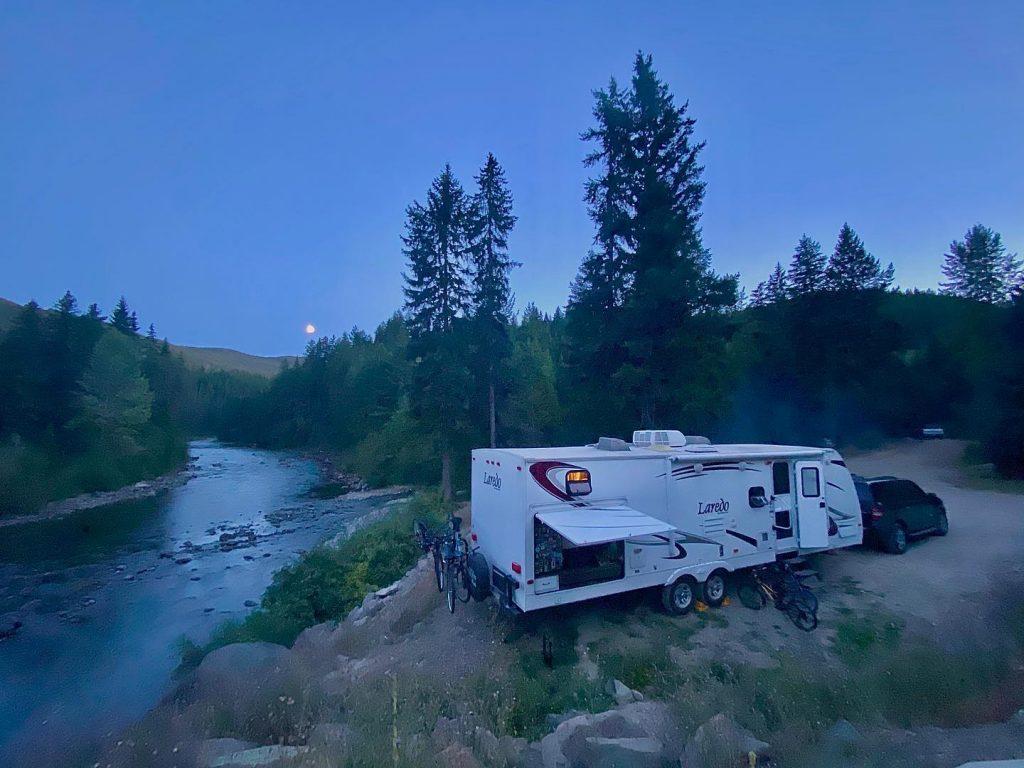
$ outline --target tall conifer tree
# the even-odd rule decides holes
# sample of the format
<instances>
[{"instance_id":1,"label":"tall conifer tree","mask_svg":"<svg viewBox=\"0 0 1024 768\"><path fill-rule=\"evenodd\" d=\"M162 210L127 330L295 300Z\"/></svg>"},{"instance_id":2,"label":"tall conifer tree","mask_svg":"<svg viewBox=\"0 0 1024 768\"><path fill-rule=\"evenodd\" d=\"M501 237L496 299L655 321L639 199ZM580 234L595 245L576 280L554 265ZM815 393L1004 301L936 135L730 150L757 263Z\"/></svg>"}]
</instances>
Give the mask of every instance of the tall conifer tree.
<instances>
[{"instance_id":1,"label":"tall conifer tree","mask_svg":"<svg viewBox=\"0 0 1024 768\"><path fill-rule=\"evenodd\" d=\"M825 270L825 283L828 290L843 292L876 289L887 290L893 281L894 269L891 263L883 269L878 259L866 251L861 239L847 222L842 226L834 251Z\"/></svg>"},{"instance_id":2,"label":"tall conifer tree","mask_svg":"<svg viewBox=\"0 0 1024 768\"><path fill-rule=\"evenodd\" d=\"M124 296L121 296L111 315L110 320L111 325L117 330L123 333L130 335L136 332L137 328L133 328L133 313L130 312L128 305ZM134 324L137 326L137 319Z\"/></svg>"},{"instance_id":3,"label":"tall conifer tree","mask_svg":"<svg viewBox=\"0 0 1024 768\"><path fill-rule=\"evenodd\" d=\"M1015 254L1008 252L1002 242L1000 234L980 224L976 224L966 232L963 241L953 240L942 268L946 280L940 286L943 293L990 303L1008 302L1020 280L1020 263Z\"/></svg>"},{"instance_id":4,"label":"tall conifer tree","mask_svg":"<svg viewBox=\"0 0 1024 768\"><path fill-rule=\"evenodd\" d=\"M788 274L788 281L791 294L795 297L812 294L823 289L824 285L826 259L818 242L805 234L800 239L793 255Z\"/></svg>"},{"instance_id":5,"label":"tall conifer tree","mask_svg":"<svg viewBox=\"0 0 1024 768\"><path fill-rule=\"evenodd\" d=\"M452 496L451 469L452 440L460 422L468 392L468 376L457 325L469 306L470 290L468 283L470 228L469 201L448 164L442 173L433 181L425 206L415 201L407 210L406 230L402 238L408 266L403 274L406 312L411 335L409 353L416 362L412 398L413 412L437 433L441 457L441 486L444 499Z\"/></svg>"},{"instance_id":6,"label":"tall conifer tree","mask_svg":"<svg viewBox=\"0 0 1024 768\"><path fill-rule=\"evenodd\" d=\"M517 220L512 211L512 197L503 170L493 154L489 153L484 165L476 176L477 190L472 199L470 234L470 248L473 278L472 293L472 310L486 372L490 447L496 447L496 374L501 361L508 356L508 326L515 307L509 284L509 272L518 265L508 255L508 237Z\"/></svg>"}]
</instances>

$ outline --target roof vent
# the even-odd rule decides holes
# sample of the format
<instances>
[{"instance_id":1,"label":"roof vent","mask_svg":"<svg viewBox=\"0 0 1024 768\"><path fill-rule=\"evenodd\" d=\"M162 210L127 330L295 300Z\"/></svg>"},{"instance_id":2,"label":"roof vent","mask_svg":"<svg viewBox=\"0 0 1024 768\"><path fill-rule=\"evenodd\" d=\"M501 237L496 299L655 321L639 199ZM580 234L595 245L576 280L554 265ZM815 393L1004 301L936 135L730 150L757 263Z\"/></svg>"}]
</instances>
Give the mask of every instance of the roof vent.
<instances>
[{"instance_id":1,"label":"roof vent","mask_svg":"<svg viewBox=\"0 0 1024 768\"><path fill-rule=\"evenodd\" d=\"M629 447L627 443L619 438L611 437L600 437L596 446L598 450L611 451L628 451Z\"/></svg>"},{"instance_id":2,"label":"roof vent","mask_svg":"<svg viewBox=\"0 0 1024 768\"><path fill-rule=\"evenodd\" d=\"M687 438L679 430L655 430L639 430L633 432L633 444L639 447L651 448L665 450L673 448L681 448L687 444Z\"/></svg>"}]
</instances>

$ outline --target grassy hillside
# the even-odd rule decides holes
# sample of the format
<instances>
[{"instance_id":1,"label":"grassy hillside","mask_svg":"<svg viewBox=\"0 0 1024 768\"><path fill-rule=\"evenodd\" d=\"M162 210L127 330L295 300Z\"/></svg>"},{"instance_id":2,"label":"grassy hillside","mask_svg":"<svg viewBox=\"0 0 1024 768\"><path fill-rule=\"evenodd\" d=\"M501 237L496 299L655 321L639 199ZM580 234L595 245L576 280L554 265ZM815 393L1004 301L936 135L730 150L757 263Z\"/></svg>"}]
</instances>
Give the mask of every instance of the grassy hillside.
<instances>
[{"instance_id":1,"label":"grassy hillside","mask_svg":"<svg viewBox=\"0 0 1024 768\"><path fill-rule=\"evenodd\" d=\"M186 363L191 367L247 373L269 378L276 375L285 361L293 362L299 358L291 356L264 357L224 348L211 348L171 345L173 351L181 353Z\"/></svg>"},{"instance_id":2,"label":"grassy hillside","mask_svg":"<svg viewBox=\"0 0 1024 768\"><path fill-rule=\"evenodd\" d=\"M209 348L172 345L173 351L180 352L189 367L247 373L269 378L276 375L285 361L294 362L297 358L288 356L264 357L224 348ZM0 297L0 333L7 329L20 309L21 305Z\"/></svg>"}]
</instances>

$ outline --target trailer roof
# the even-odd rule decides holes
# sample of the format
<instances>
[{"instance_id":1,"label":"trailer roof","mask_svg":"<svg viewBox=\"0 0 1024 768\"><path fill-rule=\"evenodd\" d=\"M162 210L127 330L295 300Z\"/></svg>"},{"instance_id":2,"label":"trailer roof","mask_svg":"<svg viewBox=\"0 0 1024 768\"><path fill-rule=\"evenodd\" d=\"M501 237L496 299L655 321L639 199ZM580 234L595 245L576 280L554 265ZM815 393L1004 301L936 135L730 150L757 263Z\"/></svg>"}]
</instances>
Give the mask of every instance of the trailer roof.
<instances>
[{"instance_id":1,"label":"trailer roof","mask_svg":"<svg viewBox=\"0 0 1024 768\"><path fill-rule=\"evenodd\" d=\"M815 458L832 449L814 447L760 444L704 444L666 450L631 446L625 451L600 450L593 446L540 447L534 448L478 449L483 450L497 450L525 461L547 460L658 459L669 457L682 461L691 460L695 462L773 458Z\"/></svg>"}]
</instances>

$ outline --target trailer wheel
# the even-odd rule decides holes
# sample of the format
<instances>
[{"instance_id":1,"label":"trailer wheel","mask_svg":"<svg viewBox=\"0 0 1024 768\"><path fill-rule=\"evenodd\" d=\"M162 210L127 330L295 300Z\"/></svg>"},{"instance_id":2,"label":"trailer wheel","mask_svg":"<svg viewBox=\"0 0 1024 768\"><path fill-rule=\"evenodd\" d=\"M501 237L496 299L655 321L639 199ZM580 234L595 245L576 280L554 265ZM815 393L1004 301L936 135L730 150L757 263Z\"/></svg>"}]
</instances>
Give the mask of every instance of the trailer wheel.
<instances>
[{"instance_id":1,"label":"trailer wheel","mask_svg":"<svg viewBox=\"0 0 1024 768\"><path fill-rule=\"evenodd\" d=\"M468 562L468 580L470 593L474 600L478 602L487 598L491 592L490 568L485 556L479 552L474 552L469 555Z\"/></svg>"},{"instance_id":2,"label":"trailer wheel","mask_svg":"<svg viewBox=\"0 0 1024 768\"><path fill-rule=\"evenodd\" d=\"M684 576L671 584L664 586L662 592L662 602L667 612L677 615L684 615L693 609L697 596L697 583L691 576Z\"/></svg>"},{"instance_id":3,"label":"trailer wheel","mask_svg":"<svg viewBox=\"0 0 1024 768\"><path fill-rule=\"evenodd\" d=\"M716 571L711 574L702 586L702 594L703 602L710 607L716 608L722 605L726 596L726 587L725 574L721 571Z\"/></svg>"}]
</instances>

